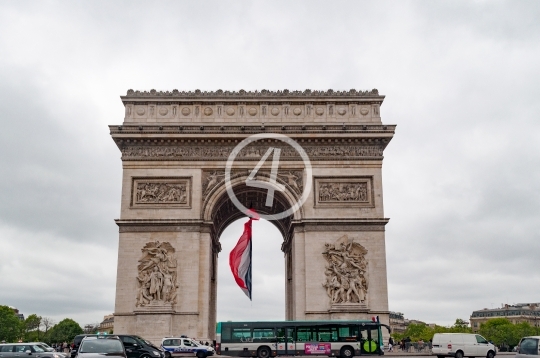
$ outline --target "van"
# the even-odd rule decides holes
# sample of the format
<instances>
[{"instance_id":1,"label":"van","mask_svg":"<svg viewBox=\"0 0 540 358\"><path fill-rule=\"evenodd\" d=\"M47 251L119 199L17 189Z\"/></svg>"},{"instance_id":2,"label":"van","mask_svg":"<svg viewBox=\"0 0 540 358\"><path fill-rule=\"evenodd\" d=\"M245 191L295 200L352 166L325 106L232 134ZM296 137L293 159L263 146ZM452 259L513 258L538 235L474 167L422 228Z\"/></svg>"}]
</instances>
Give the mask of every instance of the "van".
<instances>
[{"instance_id":1,"label":"van","mask_svg":"<svg viewBox=\"0 0 540 358\"><path fill-rule=\"evenodd\" d=\"M516 358L540 358L540 349L539 344L540 340L540 336L530 336L528 337L523 337L520 341L517 348L516 353Z\"/></svg>"},{"instance_id":2,"label":"van","mask_svg":"<svg viewBox=\"0 0 540 358\"><path fill-rule=\"evenodd\" d=\"M478 334L458 333L436 333L433 338L432 343L432 355L436 355L439 358L447 357L449 356L458 358L469 357L480 357L493 358L496 354L496 349L494 345L488 342L485 338Z\"/></svg>"}]
</instances>

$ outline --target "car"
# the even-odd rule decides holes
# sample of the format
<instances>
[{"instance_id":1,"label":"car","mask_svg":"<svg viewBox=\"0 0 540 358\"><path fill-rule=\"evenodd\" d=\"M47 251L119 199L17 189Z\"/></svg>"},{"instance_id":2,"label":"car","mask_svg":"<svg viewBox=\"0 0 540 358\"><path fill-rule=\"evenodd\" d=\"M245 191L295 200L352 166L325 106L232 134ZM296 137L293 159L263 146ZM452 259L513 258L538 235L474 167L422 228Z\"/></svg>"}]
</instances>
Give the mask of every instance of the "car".
<instances>
[{"instance_id":1,"label":"car","mask_svg":"<svg viewBox=\"0 0 540 358\"><path fill-rule=\"evenodd\" d=\"M521 338L521 339L517 347L516 354L516 358L535 358L540 357L540 349L539 344L540 340L540 336L529 336Z\"/></svg>"},{"instance_id":2,"label":"car","mask_svg":"<svg viewBox=\"0 0 540 358\"><path fill-rule=\"evenodd\" d=\"M439 358L447 357L449 356L457 358L470 357L479 357L494 358L496 354L496 350L495 346L480 335L467 333L436 333L433 338L432 343L432 355L435 355Z\"/></svg>"},{"instance_id":3,"label":"car","mask_svg":"<svg viewBox=\"0 0 540 358\"><path fill-rule=\"evenodd\" d=\"M121 340L124 346L127 358L165 358L164 352L149 341L135 335L113 334ZM99 335L93 334L83 334L75 337L73 341L74 346L71 352L71 358L75 358L77 354L80 344L85 337L96 337Z\"/></svg>"},{"instance_id":4,"label":"car","mask_svg":"<svg viewBox=\"0 0 540 358\"><path fill-rule=\"evenodd\" d=\"M81 342L77 354L77 358L101 358L105 355L108 357L127 358L123 343L118 336L110 335L102 335L100 336L84 337Z\"/></svg>"},{"instance_id":5,"label":"car","mask_svg":"<svg viewBox=\"0 0 540 358\"><path fill-rule=\"evenodd\" d=\"M77 354L77 352L82 340L86 337L95 337L98 335L94 334L81 334L83 335L78 335L74 337L73 342L73 347L71 351L71 358L75 358Z\"/></svg>"},{"instance_id":6,"label":"car","mask_svg":"<svg viewBox=\"0 0 540 358\"><path fill-rule=\"evenodd\" d=\"M176 357L181 356L195 356L198 358L204 358L215 354L214 348L209 346L203 345L190 338L183 336L179 337L167 337L162 339L161 347L165 352L166 358Z\"/></svg>"},{"instance_id":7,"label":"car","mask_svg":"<svg viewBox=\"0 0 540 358\"><path fill-rule=\"evenodd\" d=\"M48 351L46 347L38 343L16 343L0 344L0 358L12 358L21 357L25 355L43 358L67 358L64 354L58 352L54 352Z\"/></svg>"}]
</instances>

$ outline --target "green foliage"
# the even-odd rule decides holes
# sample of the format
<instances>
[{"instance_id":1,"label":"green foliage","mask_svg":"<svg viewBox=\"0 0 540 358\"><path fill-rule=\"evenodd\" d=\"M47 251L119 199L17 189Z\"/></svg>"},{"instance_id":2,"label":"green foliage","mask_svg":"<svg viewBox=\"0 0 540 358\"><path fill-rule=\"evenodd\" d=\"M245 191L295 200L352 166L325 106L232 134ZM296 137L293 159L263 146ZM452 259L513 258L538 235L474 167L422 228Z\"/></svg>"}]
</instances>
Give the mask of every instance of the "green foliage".
<instances>
[{"instance_id":1,"label":"green foliage","mask_svg":"<svg viewBox=\"0 0 540 358\"><path fill-rule=\"evenodd\" d=\"M469 323L463 319L457 318L454 324L451 328L452 329L452 333L472 333L472 329L469 327Z\"/></svg>"},{"instance_id":2,"label":"green foliage","mask_svg":"<svg viewBox=\"0 0 540 358\"><path fill-rule=\"evenodd\" d=\"M14 311L10 307L6 306L0 305L0 341L13 342L17 341L22 335L24 328L23 322L16 316Z\"/></svg>"},{"instance_id":3,"label":"green foliage","mask_svg":"<svg viewBox=\"0 0 540 358\"><path fill-rule=\"evenodd\" d=\"M396 333L391 334L396 341L409 337L413 342L417 341L421 339L426 342L433 338L434 333L472 333L471 329L466 321L458 318L453 326L447 327L440 326L436 325L433 327L428 326L425 324L409 324L403 334Z\"/></svg>"},{"instance_id":4,"label":"green foliage","mask_svg":"<svg viewBox=\"0 0 540 358\"><path fill-rule=\"evenodd\" d=\"M513 346L517 345L522 337L535 335L537 334L537 330L536 328L531 326L528 322L520 322L522 323L515 324L513 328L512 337L513 338L509 341L509 345Z\"/></svg>"},{"instance_id":5,"label":"green foliage","mask_svg":"<svg viewBox=\"0 0 540 358\"><path fill-rule=\"evenodd\" d=\"M512 345L516 345L509 342L513 342L513 337L514 325L506 318L493 318L484 323L480 325L479 333L483 336L489 341L492 341L495 345L499 346Z\"/></svg>"},{"instance_id":6,"label":"green foliage","mask_svg":"<svg viewBox=\"0 0 540 358\"><path fill-rule=\"evenodd\" d=\"M41 333L39 329L41 325L41 323L42 317L35 314L32 314L28 316L24 322L25 330L25 341L29 342L36 341L40 341L40 339Z\"/></svg>"},{"instance_id":7,"label":"green foliage","mask_svg":"<svg viewBox=\"0 0 540 358\"><path fill-rule=\"evenodd\" d=\"M83 333L83 330L78 323L71 319L66 318L54 326L47 332L46 339L47 343L59 342L71 342L76 335Z\"/></svg>"}]
</instances>

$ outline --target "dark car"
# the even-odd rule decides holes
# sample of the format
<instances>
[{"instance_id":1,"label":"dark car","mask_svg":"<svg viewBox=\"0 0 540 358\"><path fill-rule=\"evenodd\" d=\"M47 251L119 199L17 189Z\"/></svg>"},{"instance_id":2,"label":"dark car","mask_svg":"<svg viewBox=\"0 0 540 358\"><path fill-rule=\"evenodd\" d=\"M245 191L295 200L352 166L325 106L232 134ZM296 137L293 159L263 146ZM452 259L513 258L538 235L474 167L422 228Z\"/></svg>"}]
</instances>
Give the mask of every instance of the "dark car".
<instances>
[{"instance_id":1,"label":"dark car","mask_svg":"<svg viewBox=\"0 0 540 358\"><path fill-rule=\"evenodd\" d=\"M115 336L100 336L84 337L82 340L77 353L77 358L103 358L103 356L121 358L127 358L124 347L119 337Z\"/></svg>"},{"instance_id":2,"label":"dark car","mask_svg":"<svg viewBox=\"0 0 540 358\"><path fill-rule=\"evenodd\" d=\"M164 352L159 348L150 342L136 335L113 335L121 340L124 346L127 358L164 358ZM92 334L83 334L75 337L73 342L74 346L71 354L71 358L76 358L81 342L84 337L98 337L98 335Z\"/></svg>"}]
</instances>

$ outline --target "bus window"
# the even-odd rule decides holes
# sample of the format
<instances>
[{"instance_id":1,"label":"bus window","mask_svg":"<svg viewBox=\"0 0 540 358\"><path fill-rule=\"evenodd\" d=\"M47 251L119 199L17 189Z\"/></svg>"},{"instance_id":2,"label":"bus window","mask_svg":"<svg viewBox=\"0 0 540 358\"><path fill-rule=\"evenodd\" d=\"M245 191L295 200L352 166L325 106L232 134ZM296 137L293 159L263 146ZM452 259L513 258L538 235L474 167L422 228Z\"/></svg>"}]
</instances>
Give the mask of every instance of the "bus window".
<instances>
[{"instance_id":1,"label":"bus window","mask_svg":"<svg viewBox=\"0 0 540 358\"><path fill-rule=\"evenodd\" d=\"M230 342L232 338L231 335L231 327L222 327L221 336L221 341L224 342Z\"/></svg>"},{"instance_id":2,"label":"bus window","mask_svg":"<svg viewBox=\"0 0 540 358\"><path fill-rule=\"evenodd\" d=\"M327 327L329 328L323 327L319 327L318 330L318 337L317 341L322 342L335 342L338 340L337 327Z\"/></svg>"},{"instance_id":3,"label":"bus window","mask_svg":"<svg viewBox=\"0 0 540 358\"><path fill-rule=\"evenodd\" d=\"M233 328L232 331L232 337L231 342L237 342L235 343L242 342L250 342L252 341L251 330L248 328Z\"/></svg>"},{"instance_id":4,"label":"bus window","mask_svg":"<svg viewBox=\"0 0 540 358\"><path fill-rule=\"evenodd\" d=\"M297 341L300 342L307 342L314 341L314 336L311 327L298 327L297 330Z\"/></svg>"},{"instance_id":5,"label":"bus window","mask_svg":"<svg viewBox=\"0 0 540 358\"><path fill-rule=\"evenodd\" d=\"M293 328L279 327L281 328L277 328L277 338L279 343L285 342L285 336L287 339L287 342L289 342L289 343L294 341L294 330ZM286 336L287 333L287 337Z\"/></svg>"},{"instance_id":6,"label":"bus window","mask_svg":"<svg viewBox=\"0 0 540 358\"><path fill-rule=\"evenodd\" d=\"M253 328L253 342L266 342L270 343L272 342L276 342L276 337L274 331L274 329L270 328Z\"/></svg>"},{"instance_id":7,"label":"bus window","mask_svg":"<svg viewBox=\"0 0 540 358\"><path fill-rule=\"evenodd\" d=\"M343 327L339 327L338 329L339 337L339 341L348 341L352 342L357 341L359 332L358 327L359 326L354 325L353 326Z\"/></svg>"}]
</instances>

